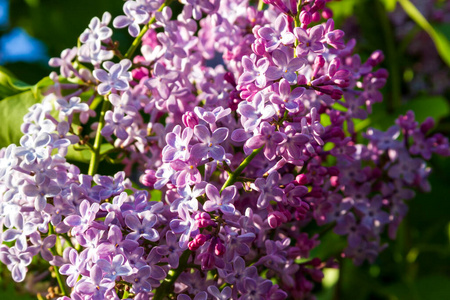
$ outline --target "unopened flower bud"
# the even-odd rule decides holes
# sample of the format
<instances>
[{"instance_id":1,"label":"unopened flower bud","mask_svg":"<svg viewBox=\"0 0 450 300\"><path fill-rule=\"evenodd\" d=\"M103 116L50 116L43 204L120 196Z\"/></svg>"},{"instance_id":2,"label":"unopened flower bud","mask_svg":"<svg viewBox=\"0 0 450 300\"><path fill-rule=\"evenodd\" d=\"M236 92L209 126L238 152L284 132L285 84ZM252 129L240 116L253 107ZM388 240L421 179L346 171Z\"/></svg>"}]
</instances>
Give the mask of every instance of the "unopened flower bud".
<instances>
[{"instance_id":1,"label":"unopened flower bud","mask_svg":"<svg viewBox=\"0 0 450 300\"><path fill-rule=\"evenodd\" d=\"M308 182L307 176L304 174L300 174L296 176L295 181L298 185L306 185Z\"/></svg>"},{"instance_id":2,"label":"unopened flower bud","mask_svg":"<svg viewBox=\"0 0 450 300\"><path fill-rule=\"evenodd\" d=\"M183 124L187 127L193 128L200 123L199 122L197 115L193 112L191 111L187 111L187 112L183 114L182 119Z\"/></svg>"},{"instance_id":3,"label":"unopened flower bud","mask_svg":"<svg viewBox=\"0 0 450 300\"><path fill-rule=\"evenodd\" d=\"M311 22L312 21L312 17L311 13L306 11L302 11L300 14L300 22L304 25L309 25Z\"/></svg>"},{"instance_id":4,"label":"unopened flower bud","mask_svg":"<svg viewBox=\"0 0 450 300\"><path fill-rule=\"evenodd\" d=\"M146 173L141 176L140 180L143 185L152 189L157 180L156 176L156 172L153 170L147 170L144 172Z\"/></svg>"},{"instance_id":5,"label":"unopened flower bud","mask_svg":"<svg viewBox=\"0 0 450 300\"><path fill-rule=\"evenodd\" d=\"M324 8L322 12L322 17L327 20L333 17L333 13L331 9L327 8Z\"/></svg>"},{"instance_id":6,"label":"unopened flower bud","mask_svg":"<svg viewBox=\"0 0 450 300\"><path fill-rule=\"evenodd\" d=\"M319 22L321 18L321 16L319 12L316 12L312 14L312 21L315 22Z\"/></svg>"},{"instance_id":7,"label":"unopened flower bud","mask_svg":"<svg viewBox=\"0 0 450 300\"><path fill-rule=\"evenodd\" d=\"M219 256L220 257L224 255L226 251L226 248L220 240L216 245L215 248L215 255Z\"/></svg>"}]
</instances>

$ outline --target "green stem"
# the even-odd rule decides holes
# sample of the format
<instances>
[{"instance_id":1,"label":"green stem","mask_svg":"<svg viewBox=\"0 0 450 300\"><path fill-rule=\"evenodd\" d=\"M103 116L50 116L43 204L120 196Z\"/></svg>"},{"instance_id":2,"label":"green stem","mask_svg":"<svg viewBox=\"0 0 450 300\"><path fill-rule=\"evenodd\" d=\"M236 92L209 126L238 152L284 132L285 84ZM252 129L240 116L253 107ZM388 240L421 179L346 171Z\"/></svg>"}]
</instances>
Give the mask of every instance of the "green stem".
<instances>
[{"instance_id":1,"label":"green stem","mask_svg":"<svg viewBox=\"0 0 450 300\"><path fill-rule=\"evenodd\" d=\"M88 174L92 176L97 173L97 171L100 161L100 151L102 140L101 130L102 130L105 124L105 119L104 119L107 109L108 111L109 106L109 102L105 97L100 115L100 119L99 120L95 139L93 147L93 150L89 167Z\"/></svg>"},{"instance_id":2,"label":"green stem","mask_svg":"<svg viewBox=\"0 0 450 300\"><path fill-rule=\"evenodd\" d=\"M63 296L68 296L68 295L64 282L60 273L59 272L59 267L55 265L53 267L54 269L56 278L60 289ZM49 235L54 234L56 234L52 225L50 223L49 225ZM51 253L55 256L57 255L56 250L56 244L54 247L50 249ZM57 243L59 240L60 239L57 239Z\"/></svg>"},{"instance_id":3,"label":"green stem","mask_svg":"<svg viewBox=\"0 0 450 300\"><path fill-rule=\"evenodd\" d=\"M142 39L145 33L149 30L151 24L152 25L156 20L154 16L150 19L150 20L144 27L139 34L135 39L132 44L128 51L126 53L124 57L126 58L130 58L134 53L141 42ZM161 12L163 8L169 5L172 1L173 0L166 0L157 11Z\"/></svg>"},{"instance_id":4,"label":"green stem","mask_svg":"<svg viewBox=\"0 0 450 300\"><path fill-rule=\"evenodd\" d=\"M224 184L221 189L221 192L227 187L235 183L240 175L246 167L253 159L263 148L262 146L261 148L253 150L253 152L247 157L244 160L235 171L231 174L230 175L227 180Z\"/></svg>"},{"instance_id":5,"label":"green stem","mask_svg":"<svg viewBox=\"0 0 450 300\"><path fill-rule=\"evenodd\" d=\"M171 275L169 272L170 279L163 281L161 285L157 288L153 298L153 300L160 300L162 299L170 293L175 282L182 272L188 267L188 263L187 262L191 254L191 250L186 250L181 256L179 265L177 269L171 271Z\"/></svg>"},{"instance_id":6,"label":"green stem","mask_svg":"<svg viewBox=\"0 0 450 300\"><path fill-rule=\"evenodd\" d=\"M262 11L264 7L264 1L263 0L259 0L257 9L258 11Z\"/></svg>"}]
</instances>

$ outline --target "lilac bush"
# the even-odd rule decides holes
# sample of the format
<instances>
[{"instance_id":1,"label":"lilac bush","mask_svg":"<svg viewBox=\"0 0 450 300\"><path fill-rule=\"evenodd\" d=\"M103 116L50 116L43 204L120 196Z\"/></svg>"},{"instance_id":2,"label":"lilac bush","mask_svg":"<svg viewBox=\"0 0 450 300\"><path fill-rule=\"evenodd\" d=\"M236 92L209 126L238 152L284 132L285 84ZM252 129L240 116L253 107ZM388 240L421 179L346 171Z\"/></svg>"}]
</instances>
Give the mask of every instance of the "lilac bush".
<instances>
[{"instance_id":1,"label":"lilac bush","mask_svg":"<svg viewBox=\"0 0 450 300\"><path fill-rule=\"evenodd\" d=\"M124 14L113 19L108 12L100 19L95 17L80 37L80 46L62 51L61 58L51 59L50 64L61 69L49 77L55 82L24 118L20 146L12 145L0 151L1 220L3 229L0 258L17 282L24 281L33 257L38 255L52 266L59 285L59 299L311 299L314 285L323 279L323 268L336 268L338 255L353 260L354 264L372 263L386 246L380 237L387 234L392 240L408 209L406 201L414 197L416 190L427 191L431 188L426 180L431 171L426 162L433 154L450 156L449 140L440 134L430 134L435 122L431 118L419 125L411 111L401 117L385 132L372 128L360 133L353 124L370 116L372 106L382 100L381 89L388 79L387 71L378 67L384 56L377 50L364 62L354 52L355 40L346 41L344 32L335 28L323 0L287 1L260 1L258 8L248 1L223 0L182 1L182 13L175 19L168 0L127 0L124 5ZM342 235L347 242L335 257L321 258L311 255L325 233ZM113 39L113 29L127 31L135 40L125 54L121 53ZM90 151L89 172L83 173L70 155L77 151ZM114 174L105 174L101 160L121 164L124 170Z\"/></svg>"}]
</instances>

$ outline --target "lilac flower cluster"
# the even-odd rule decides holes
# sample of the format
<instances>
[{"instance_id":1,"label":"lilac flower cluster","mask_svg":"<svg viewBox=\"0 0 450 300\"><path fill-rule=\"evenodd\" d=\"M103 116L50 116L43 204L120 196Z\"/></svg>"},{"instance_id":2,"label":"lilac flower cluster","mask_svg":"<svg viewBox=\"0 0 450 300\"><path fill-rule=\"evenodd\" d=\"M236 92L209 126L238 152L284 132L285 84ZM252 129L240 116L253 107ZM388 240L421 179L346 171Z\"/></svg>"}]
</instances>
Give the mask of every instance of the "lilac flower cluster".
<instances>
[{"instance_id":1,"label":"lilac flower cluster","mask_svg":"<svg viewBox=\"0 0 450 300\"><path fill-rule=\"evenodd\" d=\"M404 201L413 198L415 189L429 190L426 177L431 173L425 162L434 154L450 156L448 140L442 135L429 133L435 123L430 119L419 125L411 112L397 119L397 124L385 132L370 128L363 136L368 143L361 144L353 120L368 118L373 104L382 101L381 89L387 80L387 70L377 68L384 55L377 50L364 62L353 51L355 40L345 41L343 31L336 29L323 1L267 1L263 12L246 1L186 0L181 15L174 19L169 4L161 0L127 0L124 5L124 14L111 22L114 28L128 27L128 33L137 39L124 55L111 38L110 15L106 12L102 19L94 18L80 37L81 46L66 50L49 64L60 67L60 75L50 74L53 81L41 103L34 105L23 119L21 146L11 145L0 152L1 222L3 229L0 259L10 270L15 281L23 281L33 257L39 255L55 267L55 274L62 282L60 299L262 299L309 298L315 282L321 282L324 267L336 267L336 261L310 257L310 252L320 244L319 227L325 226L349 241L341 254L359 264L366 260L372 262L383 248L380 236L386 229L391 239L408 209ZM88 174L83 174L76 165L68 162L67 153L82 148L93 152ZM102 159L124 163L124 171L104 176L98 162ZM140 175L140 188L126 177ZM318 229L307 233L306 225ZM90 124L94 134L86 135ZM218 54L222 54L221 63L216 63ZM133 55L139 49L142 55Z\"/></svg>"}]
</instances>

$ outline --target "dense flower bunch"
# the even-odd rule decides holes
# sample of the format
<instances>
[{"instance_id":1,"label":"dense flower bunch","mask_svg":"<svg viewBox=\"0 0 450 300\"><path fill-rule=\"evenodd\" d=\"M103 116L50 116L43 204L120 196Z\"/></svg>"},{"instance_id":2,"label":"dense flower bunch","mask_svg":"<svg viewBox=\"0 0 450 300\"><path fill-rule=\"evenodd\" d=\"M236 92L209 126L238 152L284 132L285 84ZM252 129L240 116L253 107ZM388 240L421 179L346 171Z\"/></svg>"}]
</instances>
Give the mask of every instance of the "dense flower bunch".
<instances>
[{"instance_id":1,"label":"dense flower bunch","mask_svg":"<svg viewBox=\"0 0 450 300\"><path fill-rule=\"evenodd\" d=\"M382 101L381 89L388 78L387 70L377 68L384 55L377 50L364 62L353 51L355 40L345 41L343 31L336 29L324 1L266 1L257 8L242 0L184 0L182 11L175 19L168 3L161 0L127 0L124 5L124 14L113 19L109 13L94 19L80 37L81 46L63 51L60 58L53 58L49 64L60 69L60 75L50 74L53 81L41 103L35 104L24 118L20 146L12 145L0 151L1 220L3 229L0 259L9 268L15 281L23 281L33 257L39 255L53 266L61 289L59 300L76 299L302 299L310 297L314 282L321 282L323 267L337 267L336 261L311 257L310 253L320 242L319 232L333 231L349 241L340 254L360 264L365 260L372 262L384 247L379 236L387 230L391 239L408 209L404 201L414 197L414 189L428 190L427 177L430 171L425 162L434 154L450 155L448 140L440 134L431 135L433 119L418 125L410 111L386 132L372 129L361 135L354 127L355 119L366 119L374 103ZM76 147L92 150L92 157L87 175L65 158ZM126 28L135 41L127 52L122 55L113 39L113 28ZM120 160L126 169L116 174L103 174L98 162L104 160ZM126 177L140 173L140 187Z\"/></svg>"}]
</instances>

